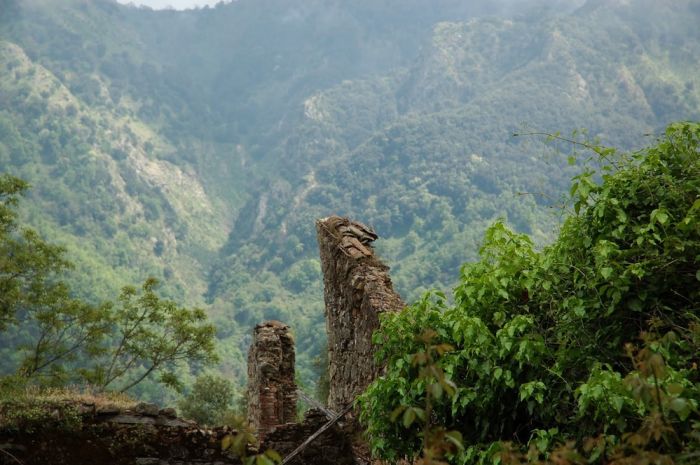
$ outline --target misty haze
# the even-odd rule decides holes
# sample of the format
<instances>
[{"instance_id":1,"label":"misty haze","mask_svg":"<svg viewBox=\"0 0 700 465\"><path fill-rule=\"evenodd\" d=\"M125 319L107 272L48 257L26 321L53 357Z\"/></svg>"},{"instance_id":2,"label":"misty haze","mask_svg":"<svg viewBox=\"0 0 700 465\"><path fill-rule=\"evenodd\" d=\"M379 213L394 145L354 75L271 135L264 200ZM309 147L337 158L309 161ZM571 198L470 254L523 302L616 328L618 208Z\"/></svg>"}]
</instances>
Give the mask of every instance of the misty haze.
<instances>
[{"instance_id":1,"label":"misty haze","mask_svg":"<svg viewBox=\"0 0 700 465\"><path fill-rule=\"evenodd\" d=\"M138 0L0 0L0 464L79 463L204 463L279 462L323 423L335 417L326 437L286 463L365 463L369 456L392 463L404 457L429 463L696 464L700 446L698 348L700 321L700 151L700 4L694 0ZM155 449L103 446L104 436L131 437L136 424L145 425ZM180 440L202 425L219 426L204 439L212 453ZM246 420L264 440L259 451L237 436Z\"/></svg>"}]
</instances>

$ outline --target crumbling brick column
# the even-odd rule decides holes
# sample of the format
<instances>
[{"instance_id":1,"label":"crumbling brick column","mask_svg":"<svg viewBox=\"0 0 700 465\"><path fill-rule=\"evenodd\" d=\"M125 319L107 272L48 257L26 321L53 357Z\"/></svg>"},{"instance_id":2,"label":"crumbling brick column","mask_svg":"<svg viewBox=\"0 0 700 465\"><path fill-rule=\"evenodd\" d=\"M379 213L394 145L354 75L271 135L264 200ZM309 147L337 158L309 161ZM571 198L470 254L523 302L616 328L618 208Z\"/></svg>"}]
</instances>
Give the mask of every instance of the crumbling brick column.
<instances>
[{"instance_id":1,"label":"crumbling brick column","mask_svg":"<svg viewBox=\"0 0 700 465\"><path fill-rule=\"evenodd\" d=\"M288 326L278 321L268 321L255 326L253 340L248 353L248 421L257 433L258 439L262 440L267 433L276 427L296 421L297 388L295 381L295 353L294 342Z\"/></svg>"},{"instance_id":2,"label":"crumbling brick column","mask_svg":"<svg viewBox=\"0 0 700 465\"><path fill-rule=\"evenodd\" d=\"M374 347L372 343L372 334L379 326L379 313L399 311L405 306L399 295L394 291L389 274L389 268L376 257L370 244L378 236L365 225L337 216L317 220L316 225L324 283L325 310L329 355L329 368L330 388L328 406L338 412L355 399L380 372L381 366L374 361Z\"/></svg>"}]
</instances>

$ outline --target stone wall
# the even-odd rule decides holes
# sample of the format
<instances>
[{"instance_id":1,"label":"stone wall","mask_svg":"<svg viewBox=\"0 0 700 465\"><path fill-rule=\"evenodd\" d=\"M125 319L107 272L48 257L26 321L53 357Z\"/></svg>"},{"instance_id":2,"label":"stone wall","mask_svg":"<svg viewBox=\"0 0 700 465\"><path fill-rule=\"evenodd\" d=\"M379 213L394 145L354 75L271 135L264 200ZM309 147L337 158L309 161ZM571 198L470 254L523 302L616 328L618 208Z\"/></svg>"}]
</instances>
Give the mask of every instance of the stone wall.
<instances>
[{"instance_id":1,"label":"stone wall","mask_svg":"<svg viewBox=\"0 0 700 465\"><path fill-rule=\"evenodd\" d=\"M155 405L141 404L132 409L122 410L109 406L100 406L78 403L64 404L42 405L42 413L45 417L23 425L18 429L0 428L0 464L51 465L213 465L241 464L240 460L226 455L221 451L221 441L224 436L234 432L229 428L202 429L193 422L177 418L173 409L159 410ZM6 407L0 416L10 415L12 406Z\"/></svg>"},{"instance_id":2,"label":"stone wall","mask_svg":"<svg viewBox=\"0 0 700 465\"><path fill-rule=\"evenodd\" d=\"M308 445L299 455L290 461L288 465L352 465L357 464L349 437L335 425L325 431ZM261 447L261 451L269 448L274 449L283 457L287 456L325 424L327 419L322 411L313 409L308 411L302 423L284 425L275 429L268 434L265 441Z\"/></svg>"},{"instance_id":3,"label":"stone wall","mask_svg":"<svg viewBox=\"0 0 700 465\"><path fill-rule=\"evenodd\" d=\"M13 405L0 408L0 465L108 465L241 465L241 460L221 451L222 439L228 435L235 435L236 431L228 427L202 428L194 422L177 418L173 409L162 409L150 404L141 404L128 409L71 402L65 402L54 405L42 405L41 418L32 418L29 422L7 427L1 420L12 413ZM349 438L336 424L314 439L289 465L351 465L357 463ZM252 454L270 449L285 457L323 426L327 420L325 414L318 410L310 410L302 423L286 423L270 430L257 451L251 444L247 453Z\"/></svg>"},{"instance_id":4,"label":"stone wall","mask_svg":"<svg viewBox=\"0 0 700 465\"><path fill-rule=\"evenodd\" d=\"M381 366L374 361L374 348L371 341L372 335L379 325L379 315L384 312L398 312L405 306L399 295L393 289L388 267L377 258L371 244L377 237L373 230L360 223L336 215L316 221L316 225L324 283L325 314L328 340L330 389L328 406L339 412L358 395L380 372Z\"/></svg>"},{"instance_id":5,"label":"stone wall","mask_svg":"<svg viewBox=\"0 0 700 465\"><path fill-rule=\"evenodd\" d=\"M132 465L216 465L239 464L239 460L221 452L221 439L236 432L227 427L204 429L189 421L178 419L172 409L159 410L156 406L141 404L135 408L123 410L102 406L78 404L49 411L46 421L7 429L2 428L4 418L13 412L0 409L0 464L52 465ZM382 366L374 362L373 332L378 328L380 313L400 311L405 305L393 288L387 267L375 256L371 243L378 237L370 228L346 218L334 216L316 222L324 282L325 311L329 350L330 393L327 406L341 412L381 372ZM297 387L295 383L295 357L294 342L287 326L277 321L269 321L256 326L248 360L248 419L262 443L261 450L273 449L285 457L326 423L328 416L319 411L310 411L303 423L296 423ZM317 438L291 463L319 465L366 463L367 452L362 441L355 441L356 423L350 420L341 427L335 424Z\"/></svg>"},{"instance_id":6,"label":"stone wall","mask_svg":"<svg viewBox=\"0 0 700 465\"><path fill-rule=\"evenodd\" d=\"M287 325L277 321L269 321L255 326L253 341L248 352L248 421L260 440L264 439L265 435L275 427L296 421L297 389L295 382L295 353L294 342Z\"/></svg>"}]
</instances>

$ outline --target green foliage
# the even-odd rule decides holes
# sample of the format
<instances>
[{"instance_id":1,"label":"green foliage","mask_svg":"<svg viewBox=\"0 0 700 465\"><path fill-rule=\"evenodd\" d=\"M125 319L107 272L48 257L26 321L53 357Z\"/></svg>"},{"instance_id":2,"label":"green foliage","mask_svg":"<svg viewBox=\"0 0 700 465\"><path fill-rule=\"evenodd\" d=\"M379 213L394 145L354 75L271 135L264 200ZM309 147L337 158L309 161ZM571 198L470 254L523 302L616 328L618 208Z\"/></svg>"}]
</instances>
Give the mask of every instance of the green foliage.
<instances>
[{"instance_id":1,"label":"green foliage","mask_svg":"<svg viewBox=\"0 0 700 465\"><path fill-rule=\"evenodd\" d=\"M220 425L227 416L231 414L231 409L234 403L234 387L231 382L221 377L209 374L198 376L189 392L178 404L180 411L184 417L192 419L203 425Z\"/></svg>"},{"instance_id":2,"label":"green foliage","mask_svg":"<svg viewBox=\"0 0 700 465\"><path fill-rule=\"evenodd\" d=\"M181 307L172 301L159 298L155 291L158 281L150 277L144 284L140 293L133 287L124 287L116 305L109 303L94 305L72 297L68 285L62 280L64 271L71 265L63 257L63 249L46 243L33 230L19 227L16 213L17 197L27 187L25 182L5 175L0 178L0 285L3 291L0 318L0 331L16 331L21 335L17 353L20 357L18 372L24 377L43 384L64 385L69 382L88 382L102 389L114 389L117 383L122 392L132 388L148 377L159 373L161 382L176 387L179 381L172 370L182 363L210 363L216 360L214 341L215 327L207 322L206 315L202 309Z\"/></svg>"},{"instance_id":3,"label":"green foliage","mask_svg":"<svg viewBox=\"0 0 700 465\"><path fill-rule=\"evenodd\" d=\"M65 270L69 265L63 257L63 249L46 243L32 229L20 227L18 223L16 209L18 198L28 186L24 181L3 173L0 177L0 331L16 320L17 313L28 307L48 304L57 297L66 298L65 289L51 281L54 275Z\"/></svg>"},{"instance_id":4,"label":"green foliage","mask_svg":"<svg viewBox=\"0 0 700 465\"><path fill-rule=\"evenodd\" d=\"M410 355L421 349L414 336L431 327L438 343L455 346L435 363L455 386L455 395L433 399L433 420L442 427L461 432L466 448L451 459L451 463L584 463L637 463L657 457L661 463L682 462L697 453L697 426L700 378L697 367L700 285L697 273L700 257L700 155L700 123L674 123L654 147L628 154L582 142L592 155L589 161L600 166L575 176L570 196L574 211L567 217L555 242L538 253L527 236L511 232L499 221L487 231L478 262L463 266L452 306L441 293L428 294L402 313L385 317L374 341L381 346L378 357L388 362L386 375L374 382L360 400L374 453L388 459L417 454L424 433L386 420L396 408L415 409L425 404L425 382L411 365Z\"/></svg>"},{"instance_id":5,"label":"green foliage","mask_svg":"<svg viewBox=\"0 0 700 465\"><path fill-rule=\"evenodd\" d=\"M74 360L80 351L96 351L106 334L105 306L97 307L71 297L69 289L60 278L72 265L64 259L64 249L44 242L34 230L19 226L16 210L18 197L27 187L25 181L3 174L0 181L0 289L2 304L0 308L0 330L7 331L9 325L13 331L18 328L33 333L22 342L21 352L27 353L20 361L19 371L25 376L30 377L40 374L52 383L60 384L68 380L65 362Z\"/></svg>"},{"instance_id":6,"label":"green foliage","mask_svg":"<svg viewBox=\"0 0 700 465\"><path fill-rule=\"evenodd\" d=\"M74 431L82 429L86 404L98 409L105 407L121 410L134 408L138 403L122 393L97 393L90 390L71 388L49 388L33 386L27 386L23 379L18 376L7 376L0 378L0 431L13 432L33 433L44 429L63 429Z\"/></svg>"},{"instance_id":7,"label":"green foliage","mask_svg":"<svg viewBox=\"0 0 700 465\"><path fill-rule=\"evenodd\" d=\"M72 431L79 430L82 426L82 418L76 406L71 404L49 402L39 399L21 399L23 400L7 401L3 402L0 408L2 415L2 422L0 426L0 430L15 432L20 431L25 434L30 434L45 428L57 428Z\"/></svg>"},{"instance_id":8,"label":"green foliage","mask_svg":"<svg viewBox=\"0 0 700 465\"><path fill-rule=\"evenodd\" d=\"M173 301L160 299L155 292L158 281L151 278L144 283L140 293L133 287L126 287L122 290L116 309L110 317L111 331L116 344L108 350L99 364L85 375L92 382L103 388L112 388L114 382L121 382L119 390L123 392L133 387L149 376L158 374L161 382L172 387L179 388L179 381L172 370L180 363L211 363L217 360L214 341L215 329L213 325L207 323L207 317L202 309L181 307Z\"/></svg>"},{"instance_id":9,"label":"green foliage","mask_svg":"<svg viewBox=\"0 0 700 465\"><path fill-rule=\"evenodd\" d=\"M85 358L96 356L104 352L104 340L111 335L109 320L110 305L106 304L96 306L68 297L69 291L65 284L61 283L55 288L60 291L47 296L42 302L27 306L22 317L14 327L33 334L28 341L20 345L18 353L22 355L19 370L22 375L48 385L61 386L76 380L74 363L87 364Z\"/></svg>"},{"instance_id":10,"label":"green foliage","mask_svg":"<svg viewBox=\"0 0 700 465\"><path fill-rule=\"evenodd\" d=\"M256 450L259 443L254 433L243 417L234 416L230 425L234 427L235 433L226 435L222 438L221 445L222 450L232 456L240 459L244 465L274 465L282 462L282 458L276 450L270 449L260 452Z\"/></svg>"},{"instance_id":11,"label":"green foliage","mask_svg":"<svg viewBox=\"0 0 700 465\"><path fill-rule=\"evenodd\" d=\"M157 377L161 383L179 389L181 384L174 370L182 364L212 363L217 360L214 343L215 327L208 323L203 309L181 307L172 301L160 299L155 293L156 279L149 279L143 284L140 295L134 287L124 287L117 304L106 303L96 307L73 299L52 300L43 307L28 307L26 320L19 323L18 328L28 327L36 332L31 344L24 346L20 372L28 378L56 385L64 385L68 382L86 382L104 390L128 391L148 377Z\"/></svg>"},{"instance_id":12,"label":"green foliage","mask_svg":"<svg viewBox=\"0 0 700 465\"><path fill-rule=\"evenodd\" d=\"M584 125L611 144L636 148L639 134L653 132L675 119L697 119L700 111L698 10L691 1L589 2L580 10L567 1L457 0L352 0L243 0L174 14L127 7L113 1L3 1L0 18L0 168L28 180L35 186L21 214L42 236L65 247L75 267L64 279L76 293L93 303L112 298L125 285L157 276L162 296L205 309L216 322L225 362L220 369L244 380L245 335L262 319L283 319L297 334L300 377L310 384L316 375L311 362L323 351L323 302L312 221L332 213L354 216L375 226L383 240L376 243L381 256L393 267L392 278L398 291L412 301L429 288L451 286L461 262L475 259L479 241L488 225L500 217L517 231L531 234L536 245L548 242L559 219L550 213L577 167L567 167L562 160L532 157L530 142L508 137L521 123L566 131ZM31 341L24 333L0 342L0 365L5 373L17 343ZM167 391L140 384L139 393L161 400Z\"/></svg>"},{"instance_id":13,"label":"green foliage","mask_svg":"<svg viewBox=\"0 0 700 465\"><path fill-rule=\"evenodd\" d=\"M463 440L460 431L448 431L444 427L433 425L433 404L445 397L451 400L456 394L456 385L447 378L442 368L437 362L445 353L454 350L452 346L444 343L435 345L433 342L437 335L434 331L427 329L415 339L422 346L420 351L410 355L410 362L422 389L424 398L423 407L400 405L391 413L390 420L395 423L401 417L401 424L404 429L415 428L414 423L422 426L422 454L416 463L420 465L444 465L446 456L453 456L457 450L463 449Z\"/></svg>"}]
</instances>

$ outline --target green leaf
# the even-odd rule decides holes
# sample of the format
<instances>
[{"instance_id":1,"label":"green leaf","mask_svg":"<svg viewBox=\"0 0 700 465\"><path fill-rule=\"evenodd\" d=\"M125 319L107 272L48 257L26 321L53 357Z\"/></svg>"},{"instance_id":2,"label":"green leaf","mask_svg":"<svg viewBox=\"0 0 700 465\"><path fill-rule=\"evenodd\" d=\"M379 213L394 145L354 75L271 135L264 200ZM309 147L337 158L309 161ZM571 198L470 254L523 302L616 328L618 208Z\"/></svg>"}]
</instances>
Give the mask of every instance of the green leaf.
<instances>
[{"instance_id":1,"label":"green leaf","mask_svg":"<svg viewBox=\"0 0 700 465\"><path fill-rule=\"evenodd\" d=\"M390 421L394 423L397 419L406 408L404 405L400 405L394 409L390 415Z\"/></svg>"},{"instance_id":2,"label":"green leaf","mask_svg":"<svg viewBox=\"0 0 700 465\"><path fill-rule=\"evenodd\" d=\"M409 428L415 420L416 418L416 413L412 408L408 408L404 411L403 418L403 424L404 428Z\"/></svg>"},{"instance_id":3,"label":"green leaf","mask_svg":"<svg viewBox=\"0 0 700 465\"><path fill-rule=\"evenodd\" d=\"M435 383L431 384L430 389L431 394L435 399L439 399L441 398L443 393L443 389L440 383Z\"/></svg>"},{"instance_id":4,"label":"green leaf","mask_svg":"<svg viewBox=\"0 0 700 465\"><path fill-rule=\"evenodd\" d=\"M614 396L611 398L611 402L614 407L616 412L619 413L622 411L622 408L624 404L624 400L622 397L618 396Z\"/></svg>"},{"instance_id":5,"label":"green leaf","mask_svg":"<svg viewBox=\"0 0 700 465\"><path fill-rule=\"evenodd\" d=\"M690 402L686 399L682 398L674 398L670 403L670 407L678 416L681 421L686 420L692 410Z\"/></svg>"},{"instance_id":6,"label":"green leaf","mask_svg":"<svg viewBox=\"0 0 700 465\"><path fill-rule=\"evenodd\" d=\"M229 434L229 435L224 436L221 441L221 449L224 451L229 449L233 444L233 436Z\"/></svg>"},{"instance_id":7,"label":"green leaf","mask_svg":"<svg viewBox=\"0 0 700 465\"><path fill-rule=\"evenodd\" d=\"M463 438L462 434L458 431L449 431L445 433L445 438L459 449L462 450L464 449Z\"/></svg>"},{"instance_id":8,"label":"green leaf","mask_svg":"<svg viewBox=\"0 0 700 465\"><path fill-rule=\"evenodd\" d=\"M624 223L627 221L627 217L626 213L622 210L621 209L617 209L616 211L616 215L617 219L620 223Z\"/></svg>"},{"instance_id":9,"label":"green leaf","mask_svg":"<svg viewBox=\"0 0 700 465\"><path fill-rule=\"evenodd\" d=\"M493 374L494 379L498 380L501 378L503 371L501 367L496 367Z\"/></svg>"},{"instance_id":10,"label":"green leaf","mask_svg":"<svg viewBox=\"0 0 700 465\"><path fill-rule=\"evenodd\" d=\"M650 217L652 223L657 222L662 225L666 224L668 220L668 216L667 212L663 209L659 208L661 209L655 209L651 212Z\"/></svg>"},{"instance_id":11,"label":"green leaf","mask_svg":"<svg viewBox=\"0 0 700 465\"><path fill-rule=\"evenodd\" d=\"M269 458L276 463L282 462L282 458L279 453L272 449L267 449L264 454Z\"/></svg>"},{"instance_id":12,"label":"green leaf","mask_svg":"<svg viewBox=\"0 0 700 465\"><path fill-rule=\"evenodd\" d=\"M671 394L676 396L681 394L684 390L683 386L679 384L669 384L667 387L667 391Z\"/></svg>"},{"instance_id":13,"label":"green leaf","mask_svg":"<svg viewBox=\"0 0 700 465\"><path fill-rule=\"evenodd\" d=\"M413 408L413 409L416 415L421 421L425 421L426 419L426 413L424 409L416 407Z\"/></svg>"},{"instance_id":14,"label":"green leaf","mask_svg":"<svg viewBox=\"0 0 700 465\"><path fill-rule=\"evenodd\" d=\"M261 454L256 456L256 462L255 460L256 465L275 465L274 462L267 457L263 454Z\"/></svg>"},{"instance_id":15,"label":"green leaf","mask_svg":"<svg viewBox=\"0 0 700 465\"><path fill-rule=\"evenodd\" d=\"M639 299L635 298L632 298L628 303L628 307L632 310L636 312L641 312L643 309L642 303Z\"/></svg>"}]
</instances>

